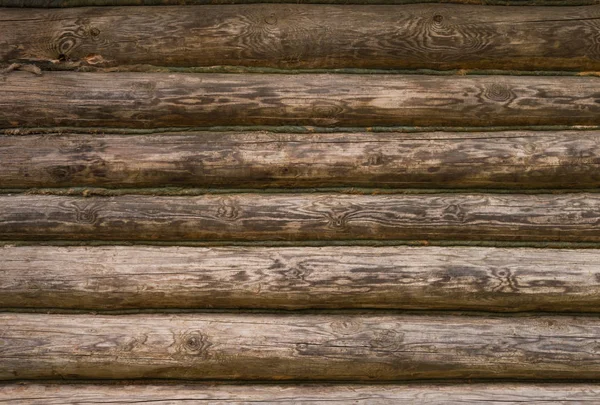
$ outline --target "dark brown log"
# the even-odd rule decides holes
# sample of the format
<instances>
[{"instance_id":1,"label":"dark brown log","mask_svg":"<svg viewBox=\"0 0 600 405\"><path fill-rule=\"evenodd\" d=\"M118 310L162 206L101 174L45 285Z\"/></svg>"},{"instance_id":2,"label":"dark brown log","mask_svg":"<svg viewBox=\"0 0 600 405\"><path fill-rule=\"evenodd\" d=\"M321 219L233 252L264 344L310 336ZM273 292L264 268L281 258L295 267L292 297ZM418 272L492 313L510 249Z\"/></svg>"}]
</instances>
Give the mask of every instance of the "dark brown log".
<instances>
[{"instance_id":1,"label":"dark brown log","mask_svg":"<svg viewBox=\"0 0 600 405\"><path fill-rule=\"evenodd\" d=\"M287 75L271 74L74 73L70 72L47 72L40 76L25 72L13 72L0 79L0 128L51 126L154 128L167 127L254 125L313 125L334 127L371 126L468 126L579 125L600 125L600 80L594 77L469 76L318 74Z\"/></svg>"},{"instance_id":2,"label":"dark brown log","mask_svg":"<svg viewBox=\"0 0 600 405\"><path fill-rule=\"evenodd\" d=\"M516 131L510 132L465 133L365 133L317 134L226 133L211 132L175 133L140 136L87 134L10 136L0 136L0 187L9 188L90 186L95 187L148 187L171 186L252 188L277 187L352 187L411 188L596 188L600 187L600 133L596 131L564 131L558 132Z\"/></svg>"},{"instance_id":3,"label":"dark brown log","mask_svg":"<svg viewBox=\"0 0 600 405\"><path fill-rule=\"evenodd\" d=\"M324 405L338 404L383 405L406 403L414 404L443 405L454 403L468 404L497 403L507 404L542 403L578 404L596 401L600 394L600 387L596 384L522 384L508 383L485 384L481 383L463 384L415 384L339 385L335 384L323 385L242 385L174 384L96 384L8 384L0 385L0 402L40 405L91 404L153 404L196 403L216 405L239 405L253 403L287 405L305 404Z\"/></svg>"},{"instance_id":4,"label":"dark brown log","mask_svg":"<svg viewBox=\"0 0 600 405\"><path fill-rule=\"evenodd\" d=\"M142 64L185 67L227 65L285 68L370 68L387 69L422 68L445 69L600 70L600 41L598 37L600 6L578 7L531 7L525 11L519 7L482 7L475 5L349 5L251 4L228 7L207 5L195 7L80 8L54 11L13 9L0 11L0 62L56 61L56 68L88 65L105 67Z\"/></svg>"},{"instance_id":5,"label":"dark brown log","mask_svg":"<svg viewBox=\"0 0 600 405\"><path fill-rule=\"evenodd\" d=\"M144 240L148 241L241 240L251 241L348 240L366 239L381 240L479 240L600 242L600 195L587 193L555 195L439 194L415 195L351 195L317 193L309 194L222 194L193 197L162 197L131 195L115 197L75 197L31 195L0 196L0 240Z\"/></svg>"},{"instance_id":6,"label":"dark brown log","mask_svg":"<svg viewBox=\"0 0 600 405\"><path fill-rule=\"evenodd\" d=\"M120 309L161 308L259 308L282 309L316 308L461 309L507 312L528 311L567 311L600 312L600 250L478 248L472 247L319 247L276 248L244 247L220 248L170 247L70 247L30 246L0 248L0 308Z\"/></svg>"},{"instance_id":7,"label":"dark brown log","mask_svg":"<svg viewBox=\"0 0 600 405\"><path fill-rule=\"evenodd\" d=\"M137 379L142 378L252 380L398 380L444 378L553 380L600 379L600 361L599 350L600 320L596 317L564 317L554 316L520 317L419 316L409 315L264 315L260 314L80 315L12 314L0 314L2 335L0 379Z\"/></svg>"}]
</instances>

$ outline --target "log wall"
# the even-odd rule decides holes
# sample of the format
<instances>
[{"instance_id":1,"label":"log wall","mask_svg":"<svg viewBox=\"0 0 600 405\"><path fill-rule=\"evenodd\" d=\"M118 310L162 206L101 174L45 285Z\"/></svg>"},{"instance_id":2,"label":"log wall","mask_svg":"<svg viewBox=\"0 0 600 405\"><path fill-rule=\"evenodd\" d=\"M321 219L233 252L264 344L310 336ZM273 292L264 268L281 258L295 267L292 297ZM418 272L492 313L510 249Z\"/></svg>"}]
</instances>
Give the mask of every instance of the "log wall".
<instances>
[{"instance_id":1,"label":"log wall","mask_svg":"<svg viewBox=\"0 0 600 405\"><path fill-rule=\"evenodd\" d=\"M596 0L449 0L305 0L295 1L207 0L0 0L0 365L0 402L21 403L361 403L594 403L600 389L600 173L600 3Z\"/></svg>"}]
</instances>

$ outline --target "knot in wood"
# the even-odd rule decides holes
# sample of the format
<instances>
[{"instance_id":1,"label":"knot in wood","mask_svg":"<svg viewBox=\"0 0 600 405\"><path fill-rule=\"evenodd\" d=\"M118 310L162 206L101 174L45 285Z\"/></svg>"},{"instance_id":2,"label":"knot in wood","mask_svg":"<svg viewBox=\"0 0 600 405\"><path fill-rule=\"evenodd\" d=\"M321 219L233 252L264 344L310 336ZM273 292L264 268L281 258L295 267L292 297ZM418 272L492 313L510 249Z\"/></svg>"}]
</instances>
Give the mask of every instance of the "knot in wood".
<instances>
[{"instance_id":1,"label":"knot in wood","mask_svg":"<svg viewBox=\"0 0 600 405\"><path fill-rule=\"evenodd\" d=\"M384 163L384 159L382 154L381 153L377 153L375 154L371 154L367 156L367 160L365 166L379 166L383 164Z\"/></svg>"},{"instance_id":2,"label":"knot in wood","mask_svg":"<svg viewBox=\"0 0 600 405\"><path fill-rule=\"evenodd\" d=\"M433 20L434 22L439 24L442 23L442 22L444 18L443 16L439 14L435 14L433 17Z\"/></svg>"},{"instance_id":3,"label":"knot in wood","mask_svg":"<svg viewBox=\"0 0 600 405\"><path fill-rule=\"evenodd\" d=\"M297 281L306 282L305 278L310 275L311 271L307 269L300 264L299 264L284 273L286 278L289 280L293 281Z\"/></svg>"},{"instance_id":4,"label":"knot in wood","mask_svg":"<svg viewBox=\"0 0 600 405\"><path fill-rule=\"evenodd\" d=\"M80 206L78 202L67 202L66 204L62 204L61 207L65 209L74 213L75 218L76 222L86 224L94 224L98 219L98 215L99 207L95 206L92 202L84 206Z\"/></svg>"},{"instance_id":5,"label":"knot in wood","mask_svg":"<svg viewBox=\"0 0 600 405\"><path fill-rule=\"evenodd\" d=\"M185 355L192 355L196 356L201 355L205 355L210 345L207 336L198 331L182 333L179 338L178 353Z\"/></svg>"},{"instance_id":6,"label":"knot in wood","mask_svg":"<svg viewBox=\"0 0 600 405\"><path fill-rule=\"evenodd\" d=\"M342 229L347 227L347 221L348 223L347 215L344 213L339 214L337 213L333 213L329 214L329 223L328 221L329 226L333 228Z\"/></svg>"},{"instance_id":7,"label":"knot in wood","mask_svg":"<svg viewBox=\"0 0 600 405\"><path fill-rule=\"evenodd\" d=\"M306 343L297 343L295 347L296 351L301 354L305 354L308 350L309 349L309 345Z\"/></svg>"},{"instance_id":8,"label":"knot in wood","mask_svg":"<svg viewBox=\"0 0 600 405\"><path fill-rule=\"evenodd\" d=\"M362 323L358 320L354 319L344 319L342 320L334 321L331 325L332 330L342 335L353 335L358 333L362 331L363 327Z\"/></svg>"},{"instance_id":9,"label":"knot in wood","mask_svg":"<svg viewBox=\"0 0 600 405\"><path fill-rule=\"evenodd\" d=\"M91 29L90 27L89 33L92 38L97 38L100 34L100 29L96 27L92 27Z\"/></svg>"},{"instance_id":10,"label":"knot in wood","mask_svg":"<svg viewBox=\"0 0 600 405\"><path fill-rule=\"evenodd\" d=\"M461 206L457 204L450 204L444 211L444 219L462 222L466 219L465 218L466 214Z\"/></svg>"},{"instance_id":11,"label":"knot in wood","mask_svg":"<svg viewBox=\"0 0 600 405\"><path fill-rule=\"evenodd\" d=\"M274 25L276 24L278 20L276 16L273 14L271 14L264 18L265 23L269 25Z\"/></svg>"},{"instance_id":12,"label":"knot in wood","mask_svg":"<svg viewBox=\"0 0 600 405\"><path fill-rule=\"evenodd\" d=\"M370 341L370 347L374 349L383 350L398 350L402 346L404 339L404 333L391 330L385 330L376 333L375 337Z\"/></svg>"},{"instance_id":13,"label":"knot in wood","mask_svg":"<svg viewBox=\"0 0 600 405\"><path fill-rule=\"evenodd\" d=\"M487 99L498 102L506 102L515 97L509 87L505 85L497 83L493 83L485 87L484 95Z\"/></svg>"},{"instance_id":14,"label":"knot in wood","mask_svg":"<svg viewBox=\"0 0 600 405\"><path fill-rule=\"evenodd\" d=\"M217 217L228 220L234 220L238 218L239 214L239 210L236 201L231 199L225 199L221 200L220 204L217 210Z\"/></svg>"}]
</instances>

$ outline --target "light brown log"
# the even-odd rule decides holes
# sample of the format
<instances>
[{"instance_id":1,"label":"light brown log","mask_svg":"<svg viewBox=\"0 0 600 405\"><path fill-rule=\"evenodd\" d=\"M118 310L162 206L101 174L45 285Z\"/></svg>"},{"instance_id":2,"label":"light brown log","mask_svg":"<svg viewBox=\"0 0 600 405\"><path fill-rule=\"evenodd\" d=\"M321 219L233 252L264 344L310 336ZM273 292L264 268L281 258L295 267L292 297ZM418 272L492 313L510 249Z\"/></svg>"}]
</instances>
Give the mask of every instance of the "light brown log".
<instances>
[{"instance_id":1,"label":"light brown log","mask_svg":"<svg viewBox=\"0 0 600 405\"><path fill-rule=\"evenodd\" d=\"M0 379L137 379L142 378L252 380L398 380L444 378L553 380L600 379L600 361L599 350L600 318L587 316L577 317L542 316L532 317L503 317L387 315L306 315L260 314L80 315L13 314L0 314L2 335Z\"/></svg>"},{"instance_id":2,"label":"light brown log","mask_svg":"<svg viewBox=\"0 0 600 405\"><path fill-rule=\"evenodd\" d=\"M73 197L38 195L0 195L0 240L90 240L195 241L199 240L244 241L356 240L361 239L384 240L463 240L600 242L600 194L589 193L553 195L449 194L405 195L356 195L309 193L305 194L220 194L191 197L162 197L135 195L112 197Z\"/></svg>"},{"instance_id":3,"label":"light brown log","mask_svg":"<svg viewBox=\"0 0 600 405\"><path fill-rule=\"evenodd\" d=\"M73 134L0 136L0 187L9 188L90 186L95 187L148 187L171 186L252 188L275 187L321 187L444 188L600 188L600 132L594 131L513 131L509 132L446 133L442 132L411 133L278 134L261 132L227 133L212 132L170 133L143 136L90 134Z\"/></svg>"},{"instance_id":4,"label":"light brown log","mask_svg":"<svg viewBox=\"0 0 600 405\"><path fill-rule=\"evenodd\" d=\"M306 247L285 248L241 247L224 248L124 246L72 247L33 246L8 247L0 248L0 307L11 308L111 309L172 308L259 308L282 309L316 308L461 309L508 312L525 311L567 311L600 312L600 251L592 249L524 249L461 247Z\"/></svg>"},{"instance_id":5,"label":"light brown log","mask_svg":"<svg viewBox=\"0 0 600 405\"><path fill-rule=\"evenodd\" d=\"M444 5L436 4L382 5L251 4L226 7L208 5L193 7L80 8L50 11L9 9L0 11L0 63L54 61L54 68L73 68L81 66L107 67L142 64L183 67L226 65L283 68L368 68L389 69L422 68L443 69L600 70L600 42L598 38L600 6L576 7L531 7L525 11L519 7L481 7L477 5Z\"/></svg>"},{"instance_id":6,"label":"light brown log","mask_svg":"<svg viewBox=\"0 0 600 405\"><path fill-rule=\"evenodd\" d=\"M470 76L322 74L281 75L277 74L97 73L47 72L40 76L25 72L12 72L0 78L0 128L69 126L138 128L261 125L311 125L335 127L408 126L489 126L558 125L600 125L600 80L594 77Z\"/></svg>"},{"instance_id":7,"label":"light brown log","mask_svg":"<svg viewBox=\"0 0 600 405\"><path fill-rule=\"evenodd\" d=\"M600 395L600 387L596 384L520 384L510 383L484 384L480 383L464 384L422 384L332 385L244 385L170 384L128 385L96 384L29 384L0 384L0 401L14 404L51 405L80 404L100 404L129 403L154 405L208 403L215 405L239 405L252 403L269 404L313 404L317 405L340 404L383 405L408 403L413 404L446 405L450 403L473 404L503 404L594 403Z\"/></svg>"}]
</instances>

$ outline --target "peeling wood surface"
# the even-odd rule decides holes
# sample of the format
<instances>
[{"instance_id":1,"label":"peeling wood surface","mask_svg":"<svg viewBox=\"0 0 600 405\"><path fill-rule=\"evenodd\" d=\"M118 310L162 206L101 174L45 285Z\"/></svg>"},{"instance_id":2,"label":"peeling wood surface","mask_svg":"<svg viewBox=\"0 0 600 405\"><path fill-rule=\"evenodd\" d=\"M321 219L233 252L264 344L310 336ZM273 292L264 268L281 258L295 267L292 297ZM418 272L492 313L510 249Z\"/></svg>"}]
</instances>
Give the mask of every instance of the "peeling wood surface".
<instances>
[{"instance_id":1,"label":"peeling wood surface","mask_svg":"<svg viewBox=\"0 0 600 405\"><path fill-rule=\"evenodd\" d=\"M409 68L454 69L581 70L600 71L600 39L597 34L600 29L600 6L574 7L530 7L526 11L519 7L437 4L371 5L248 4L239 6L157 7L118 8L114 7L66 9L53 11L12 9L0 11L0 62L57 61L56 67L84 65L107 67L142 64L183 67L226 65L286 68L362 68L395 69Z\"/></svg>"},{"instance_id":2,"label":"peeling wood surface","mask_svg":"<svg viewBox=\"0 0 600 405\"><path fill-rule=\"evenodd\" d=\"M294 187L471 188L509 188L522 189L545 188L600 188L600 131L563 131L557 132L515 131L510 132L446 133L379 133L283 134L253 132L241 133L200 132L192 133L170 133L140 136L94 134L28 135L0 136L0 187L7 188L92 186L97 187L160 187L164 186L261 188Z\"/></svg>"},{"instance_id":3,"label":"peeling wood surface","mask_svg":"<svg viewBox=\"0 0 600 405\"><path fill-rule=\"evenodd\" d=\"M277 241L370 239L375 240L463 240L600 242L600 195L588 193L554 195L442 194L412 195L346 195L321 193L287 194L243 194L205 195L194 197L162 197L131 195L115 197L73 197L34 195L0 196L0 240L142 240L153 241L216 240Z\"/></svg>"},{"instance_id":4,"label":"peeling wood surface","mask_svg":"<svg viewBox=\"0 0 600 405\"><path fill-rule=\"evenodd\" d=\"M100 316L86 315L5 314L0 314L2 341L0 379L133 379L142 378L252 380L344 380L353 381L449 378L490 379L600 379L600 374L600 319L596 317L539 316L535 317L497 317L386 315L316 315L217 314Z\"/></svg>"},{"instance_id":5,"label":"peeling wood surface","mask_svg":"<svg viewBox=\"0 0 600 405\"><path fill-rule=\"evenodd\" d=\"M12 72L0 78L0 128L58 126L144 128L249 125L311 125L335 127L407 126L512 126L535 125L600 125L600 79L593 77L470 76L316 74L281 75L272 74L94 73L46 72L40 76L25 72Z\"/></svg>"},{"instance_id":6,"label":"peeling wood surface","mask_svg":"<svg viewBox=\"0 0 600 405\"><path fill-rule=\"evenodd\" d=\"M67 385L30 383L15 385L0 385L0 402L6 401L10 403L40 405L131 403L140 404L209 403L215 405L239 405L252 403L269 404L311 404L320 405L333 404L387 405L394 403L428 404L443 405L450 403L473 404L489 403L514 404L544 404L553 403L560 404L589 402L594 403L600 395L600 387L596 384L517 384L513 383L489 384L476 383L468 384L410 384L388 385L384 384L370 385L232 385L183 384L132 385L80 384Z\"/></svg>"},{"instance_id":7,"label":"peeling wood surface","mask_svg":"<svg viewBox=\"0 0 600 405\"><path fill-rule=\"evenodd\" d=\"M508 312L519 311L565 311L600 312L600 250L480 248L472 247L370 247L218 248L126 246L77 247L27 246L0 248L0 307L13 308L116 309L173 308L258 308L283 309L316 308L461 309Z\"/></svg>"}]
</instances>

